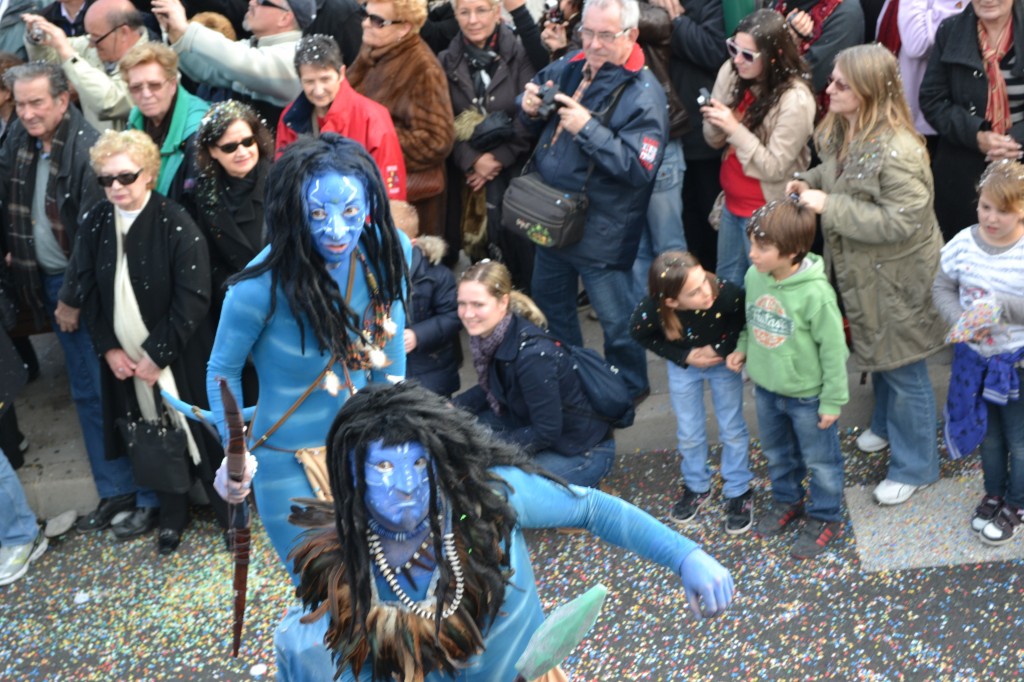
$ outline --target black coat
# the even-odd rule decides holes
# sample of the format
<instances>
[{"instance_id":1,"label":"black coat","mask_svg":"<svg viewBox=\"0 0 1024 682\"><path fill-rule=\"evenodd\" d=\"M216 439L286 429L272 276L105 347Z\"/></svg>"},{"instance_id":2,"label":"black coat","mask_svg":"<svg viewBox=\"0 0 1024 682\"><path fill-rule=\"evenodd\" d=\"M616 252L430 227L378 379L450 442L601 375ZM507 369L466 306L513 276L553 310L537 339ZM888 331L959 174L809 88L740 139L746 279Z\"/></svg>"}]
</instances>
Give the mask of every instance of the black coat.
<instances>
[{"instance_id":1,"label":"black coat","mask_svg":"<svg viewBox=\"0 0 1024 682\"><path fill-rule=\"evenodd\" d=\"M154 192L126 236L124 248L128 258L131 280L143 321L150 333L142 348L160 368L170 366L182 401L208 408L205 386L206 363L212 347L213 335L206 318L210 299L210 275L206 241L184 208ZM121 347L114 333L114 296L116 261L116 233L113 204L103 201L92 210L83 222L77 246L76 261L83 300L83 316L89 328L100 361L106 457L116 458L127 454L114 426L115 419L137 409L132 382L118 381L102 357L107 351ZM222 457L219 444L196 423L189 421L192 433L202 455L199 476L210 481Z\"/></svg>"},{"instance_id":2,"label":"black coat","mask_svg":"<svg viewBox=\"0 0 1024 682\"><path fill-rule=\"evenodd\" d=\"M526 320L514 315L505 337L495 354L489 369L489 388L506 412L502 416L513 425L513 429L499 434L503 438L521 446L530 453L552 450L568 456L582 454L606 438L609 428L608 424L594 416L570 357L540 329ZM479 384L455 398L455 404L478 415L490 409L484 391Z\"/></svg>"},{"instance_id":3,"label":"black coat","mask_svg":"<svg viewBox=\"0 0 1024 682\"><path fill-rule=\"evenodd\" d=\"M332 36L339 45L342 53L343 63L349 67L357 57L362 44L362 19L360 13L360 4L353 0L317 0L317 11L315 19L303 32L304 35L322 34ZM273 119L271 125L275 124L278 119Z\"/></svg>"},{"instance_id":4,"label":"black coat","mask_svg":"<svg viewBox=\"0 0 1024 682\"><path fill-rule=\"evenodd\" d=\"M721 0L680 0L686 12L672 22L670 74L676 93L687 113L693 128L681 137L685 159L719 159L722 151L712 149L703 138L701 125L702 117L697 100L700 87L712 90L719 68L729 58L725 42L723 10Z\"/></svg>"},{"instance_id":5,"label":"black coat","mask_svg":"<svg viewBox=\"0 0 1024 682\"><path fill-rule=\"evenodd\" d=\"M450 396L460 388L459 367L461 363L461 349L459 337L461 326L457 311L455 278L451 270L441 264L442 248L430 254L425 253L421 243L434 241L444 244L438 237L421 237L412 250L411 277L411 312L406 321L406 328L416 333L417 347L406 356L406 378L416 378L423 386L440 395Z\"/></svg>"},{"instance_id":6,"label":"black coat","mask_svg":"<svg viewBox=\"0 0 1024 682\"><path fill-rule=\"evenodd\" d=\"M964 227L976 222L974 187L986 165L985 156L977 146L977 133L990 127L986 119L988 84L977 40L977 17L971 4L962 13L948 18L941 23L936 34L935 44L919 91L919 104L924 117L938 133L938 145L933 165L935 179L936 213L947 239ZM1024 75L1024 10L1018 1L1013 6L1013 39L1016 58L1013 75L1018 78ZM1007 133L1024 144L1024 122L1014 125Z\"/></svg>"}]
</instances>

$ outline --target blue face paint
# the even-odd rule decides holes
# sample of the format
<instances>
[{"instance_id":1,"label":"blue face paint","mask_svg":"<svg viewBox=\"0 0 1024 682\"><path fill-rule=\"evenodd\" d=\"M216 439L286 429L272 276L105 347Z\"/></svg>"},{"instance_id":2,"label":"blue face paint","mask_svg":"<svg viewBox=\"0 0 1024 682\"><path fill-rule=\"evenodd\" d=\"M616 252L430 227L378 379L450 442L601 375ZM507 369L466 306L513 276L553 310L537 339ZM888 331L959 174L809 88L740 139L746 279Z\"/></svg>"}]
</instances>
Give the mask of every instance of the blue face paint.
<instances>
[{"instance_id":1,"label":"blue face paint","mask_svg":"<svg viewBox=\"0 0 1024 682\"><path fill-rule=\"evenodd\" d=\"M430 488L428 468L432 465L430 455L420 443L416 442L384 446L380 440L369 443L364 469L367 488L365 500L370 515L383 526L391 531L411 532L427 517L429 510Z\"/></svg>"},{"instance_id":2,"label":"blue face paint","mask_svg":"<svg viewBox=\"0 0 1024 682\"><path fill-rule=\"evenodd\" d=\"M313 176L306 184L305 195L309 212L308 219L315 248L330 266L339 264L349 257L365 226L368 213L368 205L364 186L356 177L329 171Z\"/></svg>"}]
</instances>

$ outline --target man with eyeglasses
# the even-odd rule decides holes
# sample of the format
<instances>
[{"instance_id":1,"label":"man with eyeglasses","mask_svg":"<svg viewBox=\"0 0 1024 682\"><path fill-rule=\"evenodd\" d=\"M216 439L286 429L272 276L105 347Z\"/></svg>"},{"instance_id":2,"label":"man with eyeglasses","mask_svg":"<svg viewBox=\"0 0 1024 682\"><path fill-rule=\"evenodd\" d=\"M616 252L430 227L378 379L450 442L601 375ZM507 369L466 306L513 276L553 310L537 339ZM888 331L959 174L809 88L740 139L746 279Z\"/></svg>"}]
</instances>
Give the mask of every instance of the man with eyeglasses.
<instances>
[{"instance_id":1,"label":"man with eyeglasses","mask_svg":"<svg viewBox=\"0 0 1024 682\"><path fill-rule=\"evenodd\" d=\"M186 11L180 0L153 0L152 9L166 34L170 46L179 54L181 71L193 79L213 86L233 89L237 99L248 102L269 122L277 121L282 111L302 90L293 62L297 42L316 16L316 0L251 0L243 23L253 38L232 41L216 31L187 20Z\"/></svg>"},{"instance_id":2,"label":"man with eyeglasses","mask_svg":"<svg viewBox=\"0 0 1024 682\"><path fill-rule=\"evenodd\" d=\"M17 116L9 136L0 151L0 213L5 254L20 302L34 313L38 321L49 319L63 350L69 380L100 502L96 510L77 521L80 533L106 529L118 513L156 504L156 500L137 499L130 463L126 458L108 460L104 443L99 360L88 332L79 320L79 294L74 272L73 247L78 226L85 213L104 197L90 162L89 151L99 135L70 103L69 83L59 65L34 62L7 70L3 77L4 84L13 94Z\"/></svg>"},{"instance_id":3,"label":"man with eyeglasses","mask_svg":"<svg viewBox=\"0 0 1024 682\"><path fill-rule=\"evenodd\" d=\"M547 184L570 192L585 188L589 202L582 241L561 249L537 246L531 290L534 298L549 321L551 333L566 343L583 345L576 307L577 279L581 278L603 329L605 358L619 369L637 402L649 395L645 351L630 338L628 324L635 302L631 272L646 219L649 201L668 139L667 103L664 89L650 70L644 68L644 54L636 43L639 12L636 0L586 0L580 31L583 49L547 66L526 86L521 99L522 119L540 137L533 163ZM554 84L561 91L554 98L559 108L547 121L538 117L541 84Z\"/></svg>"},{"instance_id":4,"label":"man with eyeglasses","mask_svg":"<svg viewBox=\"0 0 1024 682\"><path fill-rule=\"evenodd\" d=\"M132 103L128 95L127 87L119 72L119 62L126 52L138 43L148 41L148 35L141 14L129 0L98 0L87 8L84 20L85 35L68 37L60 27L35 14L22 14L25 25L25 43L30 60L41 60L58 64L77 93L83 114L90 125L100 131L108 129L120 130L124 128Z\"/></svg>"}]
</instances>

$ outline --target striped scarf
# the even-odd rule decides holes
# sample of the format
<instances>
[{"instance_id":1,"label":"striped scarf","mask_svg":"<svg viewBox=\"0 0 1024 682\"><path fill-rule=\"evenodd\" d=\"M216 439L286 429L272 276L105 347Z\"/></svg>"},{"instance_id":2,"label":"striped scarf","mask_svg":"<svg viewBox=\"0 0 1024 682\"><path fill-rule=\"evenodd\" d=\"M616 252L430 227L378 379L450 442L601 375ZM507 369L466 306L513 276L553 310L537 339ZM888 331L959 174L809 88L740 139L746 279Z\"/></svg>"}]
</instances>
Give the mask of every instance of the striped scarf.
<instances>
[{"instance_id":1,"label":"striped scarf","mask_svg":"<svg viewBox=\"0 0 1024 682\"><path fill-rule=\"evenodd\" d=\"M996 39L995 44L991 44L989 34L980 19L977 23L978 41L988 83L988 96L985 117L991 124L991 130L999 134L1004 134L1012 126L1009 102L1005 80L1000 69L1000 62L1012 47L1013 35L1012 21L1007 22L1006 26Z\"/></svg>"},{"instance_id":2,"label":"striped scarf","mask_svg":"<svg viewBox=\"0 0 1024 682\"><path fill-rule=\"evenodd\" d=\"M9 212L10 222L8 247L12 254L11 268L15 285L23 302L32 310L37 317L44 314L42 283L34 246L32 215L33 195L38 189L34 187L36 165L41 151L35 139L30 137L27 144L17 150L11 181L10 200L7 207ZM70 239L61 221L56 194L56 178L62 166L62 153L69 127L70 114L66 112L51 141L49 177L45 191L45 213L56 241L66 256L70 258L71 248Z\"/></svg>"}]
</instances>

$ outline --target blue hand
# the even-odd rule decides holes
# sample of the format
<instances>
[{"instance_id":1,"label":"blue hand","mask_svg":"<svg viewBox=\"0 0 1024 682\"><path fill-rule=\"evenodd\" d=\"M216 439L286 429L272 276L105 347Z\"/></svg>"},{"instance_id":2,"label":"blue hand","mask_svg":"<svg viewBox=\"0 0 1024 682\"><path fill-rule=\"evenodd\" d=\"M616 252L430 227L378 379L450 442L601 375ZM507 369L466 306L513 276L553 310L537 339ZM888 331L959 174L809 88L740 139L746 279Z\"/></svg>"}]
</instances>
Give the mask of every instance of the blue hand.
<instances>
[{"instance_id":1,"label":"blue hand","mask_svg":"<svg viewBox=\"0 0 1024 682\"><path fill-rule=\"evenodd\" d=\"M695 549L687 555L680 567L680 574L690 608L698 619L719 615L730 606L734 589L734 581L728 570L703 550Z\"/></svg>"}]
</instances>

